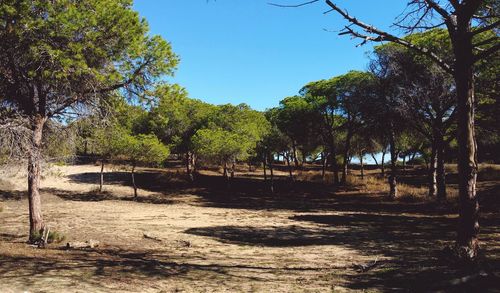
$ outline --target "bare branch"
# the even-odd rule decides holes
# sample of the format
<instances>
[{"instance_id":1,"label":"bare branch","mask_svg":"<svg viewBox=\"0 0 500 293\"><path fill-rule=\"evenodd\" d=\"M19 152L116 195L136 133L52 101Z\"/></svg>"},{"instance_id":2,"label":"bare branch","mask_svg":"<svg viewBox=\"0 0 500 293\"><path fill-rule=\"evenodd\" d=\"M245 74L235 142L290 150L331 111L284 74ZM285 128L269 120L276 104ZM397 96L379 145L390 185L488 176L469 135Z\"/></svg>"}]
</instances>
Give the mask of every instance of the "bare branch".
<instances>
[{"instance_id":1,"label":"bare branch","mask_svg":"<svg viewBox=\"0 0 500 293\"><path fill-rule=\"evenodd\" d=\"M279 4L275 3L267 3L267 4L278 7L289 8L295 8L312 4L316 2L318 2L321 0L314 0L310 1L294 5Z\"/></svg>"},{"instance_id":2,"label":"bare branch","mask_svg":"<svg viewBox=\"0 0 500 293\"><path fill-rule=\"evenodd\" d=\"M495 28L499 26L500 24L500 19L489 25L482 27L476 29L471 32L472 35L476 35L487 31Z\"/></svg>"},{"instance_id":3,"label":"bare branch","mask_svg":"<svg viewBox=\"0 0 500 293\"><path fill-rule=\"evenodd\" d=\"M474 56L474 58L473 62L476 62L485 58L495 53L500 50L500 43L497 43L497 44L481 52Z\"/></svg>"},{"instance_id":4,"label":"bare branch","mask_svg":"<svg viewBox=\"0 0 500 293\"><path fill-rule=\"evenodd\" d=\"M412 43L386 32L379 29L371 25L364 23L360 21L356 18L351 16L346 12L333 3L329 0L326 0L326 2L331 8L342 16L352 24L364 29L368 33L368 35L363 34L355 32L347 26L345 31L339 34L349 34L355 37L364 39L363 44L369 41L381 42L382 41L390 41L402 45L406 47L417 51L421 53L430 58L438 64L442 69L451 74L453 74L453 68L441 58L427 48L418 46ZM373 34L378 35L377 37L371 36L369 34Z\"/></svg>"}]
</instances>

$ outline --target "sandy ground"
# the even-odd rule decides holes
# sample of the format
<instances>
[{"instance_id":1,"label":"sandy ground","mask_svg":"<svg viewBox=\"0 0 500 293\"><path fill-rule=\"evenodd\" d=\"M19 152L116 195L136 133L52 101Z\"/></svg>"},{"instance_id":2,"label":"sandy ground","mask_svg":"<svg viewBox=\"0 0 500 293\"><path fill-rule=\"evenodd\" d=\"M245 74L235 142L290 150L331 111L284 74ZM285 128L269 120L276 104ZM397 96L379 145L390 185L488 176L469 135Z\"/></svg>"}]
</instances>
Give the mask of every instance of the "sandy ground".
<instances>
[{"instance_id":1,"label":"sandy ground","mask_svg":"<svg viewBox=\"0 0 500 293\"><path fill-rule=\"evenodd\" d=\"M45 175L42 184L43 209L46 225L66 236L64 243L54 244L43 250L26 245L28 223L27 200L24 195L24 179L21 171L16 175L3 176L3 181L9 188L0 204L4 210L0 214L0 292L319 292L412 290L418 282L415 272L430 275L441 265L429 248L450 243L454 215L446 213L426 213L412 207L394 212L390 204L357 209L354 202L344 200L349 192L327 195L325 200L340 209L314 204L318 198L282 198L278 201L262 199L258 207L244 205L246 200L251 200L238 191L221 194L206 193L206 188L189 188L158 192L153 188L139 189L139 202L131 201L132 188L113 182L105 186L107 193L103 198L91 196L97 185L81 174L94 174L100 170L97 165L52 167ZM488 239L490 256L498 262L499 244L498 220L484 229ZM85 241L90 239L101 241L99 248L84 250L66 250L62 248L67 241ZM304 208L289 208L296 200L304 204ZM364 272L363 265L376 264ZM437 225L442 225L444 231L434 231Z\"/></svg>"}]
</instances>

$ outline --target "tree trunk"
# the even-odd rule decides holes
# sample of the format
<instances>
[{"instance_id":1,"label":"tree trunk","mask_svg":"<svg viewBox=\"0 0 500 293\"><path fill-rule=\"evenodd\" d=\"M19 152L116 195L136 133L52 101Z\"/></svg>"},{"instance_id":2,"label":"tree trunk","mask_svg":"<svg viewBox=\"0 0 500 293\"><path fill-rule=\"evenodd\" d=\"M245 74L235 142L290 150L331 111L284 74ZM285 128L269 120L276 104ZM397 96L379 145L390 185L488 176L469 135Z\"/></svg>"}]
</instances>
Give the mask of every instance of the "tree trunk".
<instances>
[{"instance_id":1,"label":"tree trunk","mask_svg":"<svg viewBox=\"0 0 500 293\"><path fill-rule=\"evenodd\" d=\"M270 157L268 154L269 160L270 177L270 187L271 193L274 193L274 180L273 165L272 154Z\"/></svg>"},{"instance_id":2,"label":"tree trunk","mask_svg":"<svg viewBox=\"0 0 500 293\"><path fill-rule=\"evenodd\" d=\"M342 184L346 184L347 181L348 167L350 152L351 141L352 135L352 130L350 129L348 129L346 137L344 155L342 169Z\"/></svg>"},{"instance_id":3,"label":"tree trunk","mask_svg":"<svg viewBox=\"0 0 500 293\"><path fill-rule=\"evenodd\" d=\"M266 163L267 159L267 158L264 154L263 165L263 169L264 179L266 183L267 181L267 173L266 168L267 162Z\"/></svg>"},{"instance_id":4,"label":"tree trunk","mask_svg":"<svg viewBox=\"0 0 500 293\"><path fill-rule=\"evenodd\" d=\"M429 189L428 196L431 198L435 198L437 194L437 163L437 159L436 144L433 140L431 150L431 155L429 159L429 166L428 170L429 182L428 181Z\"/></svg>"},{"instance_id":5,"label":"tree trunk","mask_svg":"<svg viewBox=\"0 0 500 293\"><path fill-rule=\"evenodd\" d=\"M473 259L477 257L479 246L478 234L479 232L479 225L478 221L479 213L479 204L476 189L476 182L478 169L476 149L477 149L474 126L474 100L473 65L472 42L470 34L470 19L465 19L459 15L458 20L458 28L453 39L453 45L455 53L455 79L457 95L457 109L458 153L459 200L459 224L457 234L457 248L469 259Z\"/></svg>"},{"instance_id":6,"label":"tree trunk","mask_svg":"<svg viewBox=\"0 0 500 293\"><path fill-rule=\"evenodd\" d=\"M442 125L442 121L440 118L438 121L437 130L435 140L436 138L436 170L437 192L437 201L446 201L446 186L444 156L444 141Z\"/></svg>"},{"instance_id":7,"label":"tree trunk","mask_svg":"<svg viewBox=\"0 0 500 293\"><path fill-rule=\"evenodd\" d=\"M231 168L230 177L232 180L235 176L235 160L233 160L232 163Z\"/></svg>"},{"instance_id":8,"label":"tree trunk","mask_svg":"<svg viewBox=\"0 0 500 293\"><path fill-rule=\"evenodd\" d=\"M372 153L370 153L371 156L374 161L377 168L380 168L379 164L374 154Z\"/></svg>"},{"instance_id":9,"label":"tree trunk","mask_svg":"<svg viewBox=\"0 0 500 293\"><path fill-rule=\"evenodd\" d=\"M333 174L333 182L336 186L337 185L340 183L339 177L339 173L338 166L336 158L335 147L333 143L332 143L330 147L330 162Z\"/></svg>"},{"instance_id":10,"label":"tree trunk","mask_svg":"<svg viewBox=\"0 0 500 293\"><path fill-rule=\"evenodd\" d=\"M135 173L136 163L134 162L132 166L131 175L132 181L134 192L134 199L136 200L138 196L136 183L135 178Z\"/></svg>"},{"instance_id":11,"label":"tree trunk","mask_svg":"<svg viewBox=\"0 0 500 293\"><path fill-rule=\"evenodd\" d=\"M386 150L384 149L383 153L382 151L381 166L381 172L382 176L385 176L385 160Z\"/></svg>"},{"instance_id":12,"label":"tree trunk","mask_svg":"<svg viewBox=\"0 0 500 293\"><path fill-rule=\"evenodd\" d=\"M360 152L359 156L360 158L360 166L361 178L364 179L364 164L363 159L364 155L363 152Z\"/></svg>"},{"instance_id":13,"label":"tree trunk","mask_svg":"<svg viewBox=\"0 0 500 293\"><path fill-rule=\"evenodd\" d=\"M289 156L288 155L285 157L289 172L289 177L292 182L293 180L293 174L292 167L291 165Z\"/></svg>"},{"instance_id":14,"label":"tree trunk","mask_svg":"<svg viewBox=\"0 0 500 293\"><path fill-rule=\"evenodd\" d=\"M228 179L228 175L227 166L227 162L224 162L223 169L223 176L227 181Z\"/></svg>"},{"instance_id":15,"label":"tree trunk","mask_svg":"<svg viewBox=\"0 0 500 293\"><path fill-rule=\"evenodd\" d=\"M325 181L325 174L327 161L327 157L324 152L321 153L322 169L322 181Z\"/></svg>"},{"instance_id":16,"label":"tree trunk","mask_svg":"<svg viewBox=\"0 0 500 293\"><path fill-rule=\"evenodd\" d=\"M43 129L46 119L38 115L32 119L32 143L28 155L28 191L29 213L30 229L29 240L31 243L36 242L43 233L45 226L43 219L41 205L41 199L39 191L40 185L42 153L41 155Z\"/></svg>"},{"instance_id":17,"label":"tree trunk","mask_svg":"<svg viewBox=\"0 0 500 293\"><path fill-rule=\"evenodd\" d=\"M389 183L390 189L389 196L391 199L395 199L398 195L397 186L397 165L398 153L396 149L395 134L393 127L393 125L391 125L390 134L390 144L391 166L391 173L389 177Z\"/></svg>"},{"instance_id":18,"label":"tree trunk","mask_svg":"<svg viewBox=\"0 0 500 293\"><path fill-rule=\"evenodd\" d=\"M294 141L292 145L293 154L293 158L296 170L297 169L299 168L299 164L298 160L296 144Z\"/></svg>"},{"instance_id":19,"label":"tree trunk","mask_svg":"<svg viewBox=\"0 0 500 293\"><path fill-rule=\"evenodd\" d=\"M101 160L100 180L99 187L99 192L102 192L103 188L104 178L103 174L105 162L103 158Z\"/></svg>"},{"instance_id":20,"label":"tree trunk","mask_svg":"<svg viewBox=\"0 0 500 293\"><path fill-rule=\"evenodd\" d=\"M189 181L192 182L194 181L193 173L192 162L191 153L189 152L187 152L185 156L186 164L186 172L188 176Z\"/></svg>"}]
</instances>

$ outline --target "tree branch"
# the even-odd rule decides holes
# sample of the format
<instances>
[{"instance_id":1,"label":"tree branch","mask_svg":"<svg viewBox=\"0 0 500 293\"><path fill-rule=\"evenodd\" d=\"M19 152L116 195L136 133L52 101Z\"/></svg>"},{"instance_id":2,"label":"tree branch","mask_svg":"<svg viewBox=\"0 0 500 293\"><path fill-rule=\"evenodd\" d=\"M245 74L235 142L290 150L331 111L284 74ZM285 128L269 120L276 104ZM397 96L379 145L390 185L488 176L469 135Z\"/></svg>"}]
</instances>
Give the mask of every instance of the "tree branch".
<instances>
[{"instance_id":1,"label":"tree branch","mask_svg":"<svg viewBox=\"0 0 500 293\"><path fill-rule=\"evenodd\" d=\"M434 53L427 48L418 46L412 43L384 31L380 30L373 26L360 21L356 18L351 16L329 0L326 0L326 4L330 6L331 8L342 16L351 23L359 27L364 29L367 33L372 34L378 35L378 37L371 36L358 33L354 31L348 27L345 27L346 31L340 33L340 35L350 34L355 37L364 39L363 44L369 41L381 42L382 41L389 41L394 42L421 53L428 57L438 64L443 70L453 75L454 70L451 66Z\"/></svg>"},{"instance_id":2,"label":"tree branch","mask_svg":"<svg viewBox=\"0 0 500 293\"><path fill-rule=\"evenodd\" d=\"M486 58L491 55L500 50L500 43L497 43L497 44L475 55L473 61L474 63L482 59Z\"/></svg>"}]
</instances>

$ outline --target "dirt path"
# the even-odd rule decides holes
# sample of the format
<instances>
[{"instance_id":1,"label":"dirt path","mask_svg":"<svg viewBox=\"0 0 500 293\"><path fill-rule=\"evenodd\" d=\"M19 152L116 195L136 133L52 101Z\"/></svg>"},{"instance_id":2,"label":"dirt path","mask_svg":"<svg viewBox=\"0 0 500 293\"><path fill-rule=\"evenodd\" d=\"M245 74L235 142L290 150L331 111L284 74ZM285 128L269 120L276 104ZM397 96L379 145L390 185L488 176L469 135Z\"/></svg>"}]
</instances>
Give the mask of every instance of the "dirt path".
<instances>
[{"instance_id":1,"label":"dirt path","mask_svg":"<svg viewBox=\"0 0 500 293\"><path fill-rule=\"evenodd\" d=\"M440 288L439 282L467 273L445 269L432 248L445 245L453 239L454 216L445 211L426 210L425 206L384 202L374 195L366 195L350 192L314 196L303 194L252 197L236 186L234 191L208 190L202 187L177 189L159 193L154 186L139 190L142 202L130 201L131 189L120 184L122 174L117 174L107 188L109 194L100 198L87 193L96 187L88 177L99 170L96 166L59 167L58 175L47 176L43 183L43 206L45 219L48 225L66 236L66 241L96 239L103 245L96 249L81 251L61 250L61 244L54 244L44 251L25 245L28 219L27 202L22 193L4 192L0 220L0 292L108 292L113 291L158 292L322 292L368 289L374 291L405 290L426 287L431 283L421 283L422 277ZM499 239L498 218L493 217L482 227L493 265L498 265ZM488 278L466 285L475 288L491 286L492 278ZM11 178L12 186L23 182ZM365 272L363 265L369 265Z\"/></svg>"}]
</instances>

